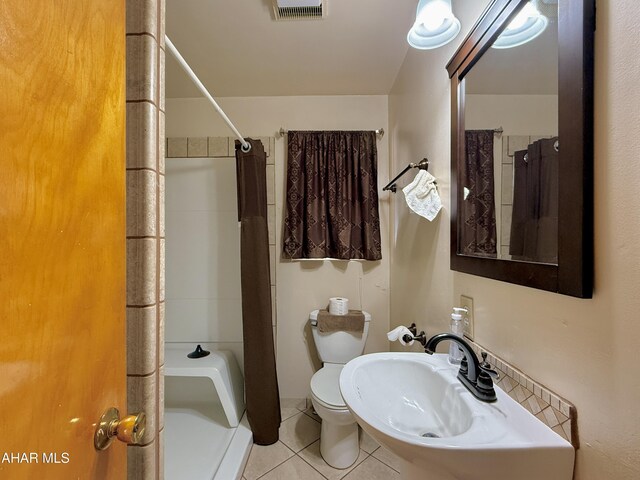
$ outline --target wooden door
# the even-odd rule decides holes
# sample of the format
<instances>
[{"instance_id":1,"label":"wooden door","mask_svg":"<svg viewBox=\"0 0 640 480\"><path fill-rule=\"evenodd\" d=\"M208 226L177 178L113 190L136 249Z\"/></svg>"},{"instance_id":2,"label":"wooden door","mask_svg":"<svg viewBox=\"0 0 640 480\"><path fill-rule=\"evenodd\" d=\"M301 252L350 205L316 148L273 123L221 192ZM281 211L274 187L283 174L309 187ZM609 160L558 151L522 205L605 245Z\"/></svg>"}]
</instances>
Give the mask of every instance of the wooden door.
<instances>
[{"instance_id":1,"label":"wooden door","mask_svg":"<svg viewBox=\"0 0 640 480\"><path fill-rule=\"evenodd\" d=\"M125 26L124 0L1 0L0 9L0 479L123 479L126 475L126 445L117 442L101 453L93 448L94 427L105 408L113 406L126 412L125 333Z\"/></svg>"}]
</instances>

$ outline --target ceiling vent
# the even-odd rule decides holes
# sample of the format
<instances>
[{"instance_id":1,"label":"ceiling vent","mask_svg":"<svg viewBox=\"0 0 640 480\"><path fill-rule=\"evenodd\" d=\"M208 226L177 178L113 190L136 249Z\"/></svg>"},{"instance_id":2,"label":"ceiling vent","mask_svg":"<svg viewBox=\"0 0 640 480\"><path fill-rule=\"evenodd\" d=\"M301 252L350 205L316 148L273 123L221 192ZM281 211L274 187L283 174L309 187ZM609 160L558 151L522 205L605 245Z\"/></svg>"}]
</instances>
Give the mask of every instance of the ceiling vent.
<instances>
[{"instance_id":1,"label":"ceiling vent","mask_svg":"<svg viewBox=\"0 0 640 480\"><path fill-rule=\"evenodd\" d=\"M327 0L273 0L274 15L276 20L294 20L321 19L327 16Z\"/></svg>"}]
</instances>

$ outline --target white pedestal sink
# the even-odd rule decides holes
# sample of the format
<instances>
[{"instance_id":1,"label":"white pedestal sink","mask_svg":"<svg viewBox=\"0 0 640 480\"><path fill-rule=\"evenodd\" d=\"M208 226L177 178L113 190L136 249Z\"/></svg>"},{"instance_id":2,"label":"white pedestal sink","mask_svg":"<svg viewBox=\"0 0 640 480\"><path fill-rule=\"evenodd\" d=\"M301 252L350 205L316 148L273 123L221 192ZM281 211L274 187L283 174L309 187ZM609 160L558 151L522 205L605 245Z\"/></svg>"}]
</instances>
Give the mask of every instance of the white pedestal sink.
<instances>
[{"instance_id":1,"label":"white pedestal sink","mask_svg":"<svg viewBox=\"0 0 640 480\"><path fill-rule=\"evenodd\" d=\"M430 355L423 353L377 353L359 357L347 363L340 376L340 388L344 400L362 428L376 440L404 461L403 479L428 480L572 480L575 453L573 446L550 429L498 387L496 387L497 402L485 403L475 399L456 378L458 367L450 365L443 354Z\"/></svg>"}]
</instances>

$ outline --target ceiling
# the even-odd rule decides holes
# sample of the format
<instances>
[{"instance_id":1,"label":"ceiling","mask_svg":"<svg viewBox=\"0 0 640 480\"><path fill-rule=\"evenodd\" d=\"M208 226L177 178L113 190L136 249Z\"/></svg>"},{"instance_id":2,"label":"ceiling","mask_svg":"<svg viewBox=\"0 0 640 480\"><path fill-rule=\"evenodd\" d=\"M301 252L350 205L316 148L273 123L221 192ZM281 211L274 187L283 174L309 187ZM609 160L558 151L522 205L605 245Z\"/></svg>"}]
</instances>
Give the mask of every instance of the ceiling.
<instances>
[{"instance_id":1,"label":"ceiling","mask_svg":"<svg viewBox=\"0 0 640 480\"><path fill-rule=\"evenodd\" d=\"M328 17L322 20L274 21L271 0L166 0L166 28L168 36L213 96L356 95L388 94L407 52L406 35L414 20L417 0L328 0ZM202 96L172 56L167 52L166 67L167 98Z\"/></svg>"},{"instance_id":2,"label":"ceiling","mask_svg":"<svg viewBox=\"0 0 640 480\"><path fill-rule=\"evenodd\" d=\"M538 95L558 95L558 27L556 18L551 18L547 27L541 35L528 43L517 47L506 49L488 49L465 78L465 89L467 94Z\"/></svg>"}]
</instances>

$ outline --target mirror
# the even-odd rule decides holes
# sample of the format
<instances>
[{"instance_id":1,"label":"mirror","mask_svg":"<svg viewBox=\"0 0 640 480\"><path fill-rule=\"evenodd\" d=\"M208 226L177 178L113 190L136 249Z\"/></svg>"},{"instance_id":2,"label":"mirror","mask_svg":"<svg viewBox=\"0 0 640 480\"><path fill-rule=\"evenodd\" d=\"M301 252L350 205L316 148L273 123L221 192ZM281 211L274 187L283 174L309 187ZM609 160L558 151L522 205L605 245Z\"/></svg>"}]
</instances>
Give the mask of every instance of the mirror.
<instances>
[{"instance_id":1,"label":"mirror","mask_svg":"<svg viewBox=\"0 0 640 480\"><path fill-rule=\"evenodd\" d=\"M559 141L558 134L557 4L541 4L546 6L545 15L547 26L538 37L518 47L510 48L489 48L464 78L465 157L460 169L459 185L463 192L458 221L458 253L494 258L557 264L558 186L557 171Z\"/></svg>"},{"instance_id":2,"label":"mirror","mask_svg":"<svg viewBox=\"0 0 640 480\"><path fill-rule=\"evenodd\" d=\"M452 182L451 267L455 270L580 297L590 297L592 293L593 182L592 171L593 0L494 0L480 18L447 67L452 80Z\"/></svg>"}]
</instances>

